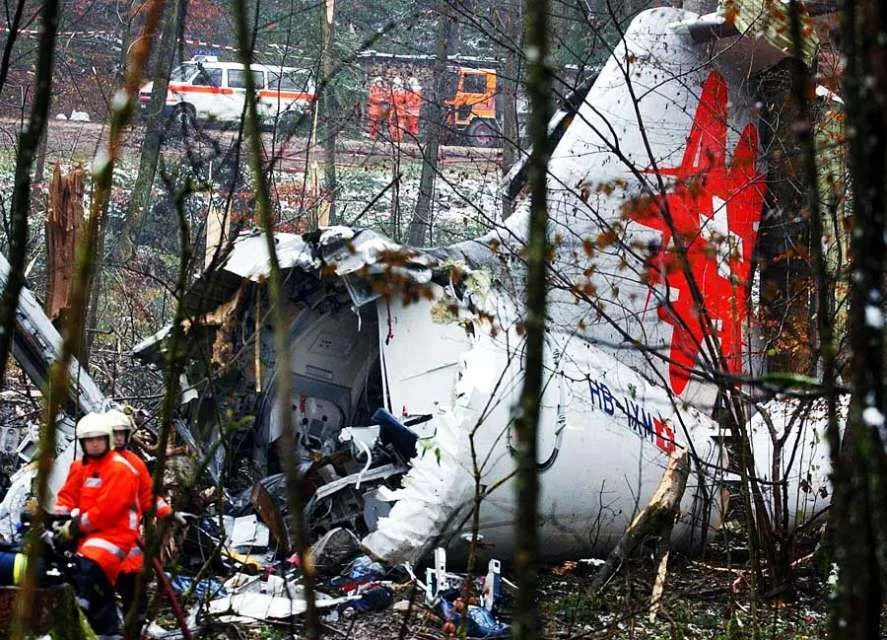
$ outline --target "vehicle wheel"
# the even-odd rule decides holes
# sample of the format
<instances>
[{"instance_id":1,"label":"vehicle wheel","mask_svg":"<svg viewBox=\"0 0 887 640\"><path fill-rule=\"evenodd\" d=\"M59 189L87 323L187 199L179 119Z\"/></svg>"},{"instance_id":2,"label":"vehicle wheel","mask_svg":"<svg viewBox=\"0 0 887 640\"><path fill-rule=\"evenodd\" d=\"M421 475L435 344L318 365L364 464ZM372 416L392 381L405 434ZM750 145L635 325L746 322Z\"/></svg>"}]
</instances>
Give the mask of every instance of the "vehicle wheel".
<instances>
[{"instance_id":1,"label":"vehicle wheel","mask_svg":"<svg viewBox=\"0 0 887 640\"><path fill-rule=\"evenodd\" d=\"M467 131L467 136L471 145L477 147L489 148L498 145L499 136L495 127L492 121L477 119L472 122Z\"/></svg>"}]
</instances>

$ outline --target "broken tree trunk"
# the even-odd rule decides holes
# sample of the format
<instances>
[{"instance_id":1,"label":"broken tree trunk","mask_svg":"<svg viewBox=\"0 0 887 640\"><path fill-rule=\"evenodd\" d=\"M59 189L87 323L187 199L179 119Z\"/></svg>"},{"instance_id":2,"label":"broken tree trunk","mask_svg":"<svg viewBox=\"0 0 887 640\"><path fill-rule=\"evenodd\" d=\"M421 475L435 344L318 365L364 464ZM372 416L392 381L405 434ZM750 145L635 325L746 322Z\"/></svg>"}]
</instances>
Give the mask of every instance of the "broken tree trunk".
<instances>
[{"instance_id":1,"label":"broken tree trunk","mask_svg":"<svg viewBox=\"0 0 887 640\"><path fill-rule=\"evenodd\" d=\"M48 279L45 309L47 316L52 320L57 320L63 309L67 308L72 278L78 225L83 216L84 177L82 168L78 166L65 176L57 163L53 170L48 196L49 204L45 226L47 249L47 263Z\"/></svg>"},{"instance_id":2,"label":"broken tree trunk","mask_svg":"<svg viewBox=\"0 0 887 640\"><path fill-rule=\"evenodd\" d=\"M659 485L649 503L634 519L595 576L588 591L591 596L601 592L626 559L630 557L642 542L652 535L669 536L673 525L679 513L680 502L685 490L690 468L688 450L681 448L676 448L671 455ZM663 576L662 581L664 584L664 569L659 569Z\"/></svg>"},{"instance_id":3,"label":"broken tree trunk","mask_svg":"<svg viewBox=\"0 0 887 640\"><path fill-rule=\"evenodd\" d=\"M667 573L667 568L669 555L668 540L670 537L673 523L663 531L663 543L664 549L658 554L659 558L656 577L654 583L651 595L650 609L648 618L651 623L655 622L659 611Z\"/></svg>"}]
</instances>

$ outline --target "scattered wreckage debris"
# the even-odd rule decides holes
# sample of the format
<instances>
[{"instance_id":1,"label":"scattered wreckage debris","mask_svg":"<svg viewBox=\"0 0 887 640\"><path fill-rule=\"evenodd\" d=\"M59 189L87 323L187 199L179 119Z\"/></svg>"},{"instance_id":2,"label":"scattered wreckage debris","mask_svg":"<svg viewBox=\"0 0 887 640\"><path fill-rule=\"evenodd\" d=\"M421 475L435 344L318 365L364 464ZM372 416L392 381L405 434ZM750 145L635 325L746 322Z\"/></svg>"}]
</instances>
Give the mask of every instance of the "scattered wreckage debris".
<instances>
[{"instance_id":1,"label":"scattered wreckage debris","mask_svg":"<svg viewBox=\"0 0 887 640\"><path fill-rule=\"evenodd\" d=\"M223 588L200 575L182 593L202 602L187 619L195 629L213 619L290 619L302 611L300 569L288 547L288 520L304 517L313 540L321 609L346 617L389 605L402 583L421 585L447 631L464 623L483 635L503 634L508 585L495 565L470 591L484 595L478 602L462 600L460 578L447 573L442 555L423 586L411 568L437 546L459 553L475 497L480 495L480 534L501 559L511 555L514 495L511 414L523 376L523 245L527 215L518 212L503 226L476 240L438 249L407 248L376 232L336 226L301 236L279 233L274 238L285 281L293 369L278 372L267 319L269 255L260 232L239 238L219 269L200 277L186 297L188 374L181 400L191 428L177 422L180 437L202 458L201 442L216 447L208 468L222 505L189 528L182 544L183 561L210 566ZM667 264L670 239L652 208L627 217L624 205L643 193L634 163L654 162L678 179L702 170L717 172L724 191L707 195L724 206L729 233L743 232L742 256L723 256L704 247L691 247L703 271L702 292L714 305L743 299L762 193L754 103L725 52L715 60L678 25L694 15L662 7L639 14L594 83L552 157L552 228L566 229L551 269L560 286L552 288L540 427L541 541L546 553L560 557L613 549L633 519L636 506L649 502L671 457L692 449L694 464L681 499L671 506L680 513L671 538L693 549L721 522L723 483L730 481L723 432L706 414L717 389L699 368L699 345L709 340L692 313L678 322L663 310L671 292L682 292L676 312L687 311L688 290L678 271L648 272L651 263ZM27 290L18 309L14 355L39 386L62 341ZM290 411L298 429L296 454L308 494L305 513L289 514L277 450L282 428L281 411ZM819 511L826 496L802 490L801 483L826 485L828 460L814 438L799 438L798 454L819 464L816 477L789 476L785 485L799 496L791 521L799 523ZM26 466L16 473L0 508L0 533L11 538L34 472ZM108 399L74 362L71 415L101 409ZM713 309L724 324L722 354L735 370L741 369L741 328L727 326L737 310ZM134 349L145 362L162 365L170 333L167 327ZM601 309L577 303L577 292L611 297L621 320L604 323ZM58 470L73 460L73 421L59 419ZM761 427L755 437L756 463L767 475L769 434ZM630 58L634 86L649 89L629 116L623 106L634 101L623 71ZM278 375L292 376L292 398L275 397ZM670 358L658 359L637 345L670 345ZM688 209L691 195L678 189L667 196ZM16 445L25 462L34 437ZM656 134L641 147L640 131ZM636 256L633 248L644 247L653 255ZM171 588L187 584L171 575ZM609 243L617 229L622 244Z\"/></svg>"},{"instance_id":2,"label":"scattered wreckage debris","mask_svg":"<svg viewBox=\"0 0 887 640\"><path fill-rule=\"evenodd\" d=\"M439 629L448 636L464 625L468 637L491 638L508 636L509 599L516 587L503 576L500 560L491 559L485 575L472 576L448 571L446 549L438 546L433 555L433 566L426 568L424 582L418 579L410 563L389 566L367 555L353 531L343 526L328 531L314 543L308 556L317 575L317 604L327 624L391 607L398 594L417 588L425 595L405 608L418 607L439 619ZM202 531L225 531L224 541L207 534L204 543L221 546L226 568L234 574L223 582L213 577L195 583L190 578L170 577L178 593L191 596L204 603L201 615L241 623L290 620L303 614L305 606L298 555L287 555L287 535L273 536L270 526L284 526L287 519L285 491L282 475L270 476L227 502L223 529L216 528L214 516L206 516L197 526ZM611 577L617 565L628 560L635 545L646 535L668 536L689 471L687 452L675 451L650 505L639 515L608 561L588 561L599 566L594 585ZM149 637L168 638L168 632L152 624ZM659 526L655 531L650 528L650 519L658 519ZM199 618L194 618L196 632L199 628Z\"/></svg>"},{"instance_id":3,"label":"scattered wreckage debris","mask_svg":"<svg viewBox=\"0 0 887 640\"><path fill-rule=\"evenodd\" d=\"M440 544L458 553L476 495L480 492L480 534L502 559L510 557L514 498L511 416L522 378L524 309L522 273L527 214L519 211L500 227L475 240L435 249L405 247L374 231L334 226L303 235L274 234L290 328L291 371L278 372L267 318L269 257L262 233L239 237L219 268L198 279L185 298L189 393L182 403L199 441L226 441L212 465L233 491L248 491L259 477L277 475L283 410L293 413L298 458L307 487L305 521L314 540L339 526L352 530L369 553L391 565L417 561ZM717 342L700 324L685 280L650 266L671 261L669 234L653 208L627 215L625 203L646 202L644 174L651 161L679 179L702 170L724 177L706 203L722 203L722 211L705 211L713 227L726 214L726 235L743 233L742 254L731 258L701 245L692 247L701 292L721 330L720 356L734 374L748 365L733 301L743 301L765 186L757 137L755 101L731 56L754 57L755 48L729 48L717 58L684 27L699 17L677 9L659 8L639 13L587 92L552 157L549 199L552 229L560 241L553 260L539 444L543 550L558 557L612 550L633 519L637 505L649 502L673 451L690 450L694 461L671 537L678 546L697 547L721 524L723 484L731 479L725 431L709 417L719 392L699 346ZM287 518L282 502L256 492L260 516L280 540ZM163 365L168 328L137 346L134 353L146 362ZM794 523L816 514L821 504L799 490L800 474L790 477L789 490L799 494ZM683 211L699 204L679 188L666 196ZM291 377L292 398L277 398L275 380L280 374ZM232 428L217 416L252 417L252 428ZM822 451L811 452L820 465L815 482L825 481L828 465ZM678 290L677 321L663 306ZM754 447L765 452L769 435L758 429ZM638 344L669 347L658 357ZM609 305L582 301L588 290ZM634 60L630 84L624 73L626 60ZM238 471L250 467L258 472L252 477ZM655 255L635 255L643 246ZM647 142L641 132L656 131Z\"/></svg>"},{"instance_id":4,"label":"scattered wreckage debris","mask_svg":"<svg viewBox=\"0 0 887 640\"><path fill-rule=\"evenodd\" d=\"M498 561L492 561L487 576L471 578L473 591L480 595L465 608L463 600L467 575L446 572L445 551L440 547L435 554L439 564L426 584L419 581L408 564L400 567L387 567L369 557L354 542L353 534L338 528L313 545L309 557L317 560L316 602L326 624L392 608L403 610L404 604L394 605L397 594L405 596L416 587L426 592L423 600L411 602L406 608L417 608L439 618L439 627L444 633L460 625L464 615L469 637L501 637L508 634L508 626L499 620L499 616L508 614L507 599L502 584L511 584L502 578ZM248 625L269 621L288 621L305 613L305 602L300 569L295 559L271 552L273 558L260 569L246 565L248 572L236 571L224 583L216 578L206 578L196 582L188 577L167 574L168 580L183 599L193 597L199 601L189 617L189 631L197 633L206 620L221 621ZM166 629L155 621L147 628L146 635L151 638L180 638L180 632Z\"/></svg>"}]
</instances>

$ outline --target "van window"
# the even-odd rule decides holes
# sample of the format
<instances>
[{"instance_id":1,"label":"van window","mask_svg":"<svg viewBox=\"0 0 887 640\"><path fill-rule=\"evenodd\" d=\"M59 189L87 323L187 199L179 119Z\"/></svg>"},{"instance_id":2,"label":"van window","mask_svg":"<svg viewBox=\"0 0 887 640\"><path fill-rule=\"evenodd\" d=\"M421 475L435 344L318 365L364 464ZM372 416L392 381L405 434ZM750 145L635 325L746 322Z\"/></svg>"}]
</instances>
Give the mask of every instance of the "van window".
<instances>
[{"instance_id":1,"label":"van window","mask_svg":"<svg viewBox=\"0 0 887 640\"><path fill-rule=\"evenodd\" d=\"M228 86L237 89L246 89L246 73L245 69L228 69ZM251 70L256 90L264 89L264 72L256 70Z\"/></svg>"},{"instance_id":2,"label":"van window","mask_svg":"<svg viewBox=\"0 0 887 640\"><path fill-rule=\"evenodd\" d=\"M192 80L192 84L198 86L205 86L220 87L222 83L222 69L205 68L204 66L199 72L196 77Z\"/></svg>"},{"instance_id":3,"label":"van window","mask_svg":"<svg viewBox=\"0 0 887 640\"><path fill-rule=\"evenodd\" d=\"M309 75L307 72L300 70L286 70L281 73L273 71L269 72L269 89L284 91L293 91L302 92L310 90Z\"/></svg>"},{"instance_id":4,"label":"van window","mask_svg":"<svg viewBox=\"0 0 887 640\"><path fill-rule=\"evenodd\" d=\"M170 73L170 82L186 82L197 72L197 68L195 64L184 64L177 67Z\"/></svg>"},{"instance_id":5,"label":"van window","mask_svg":"<svg viewBox=\"0 0 887 640\"><path fill-rule=\"evenodd\" d=\"M482 94L486 92L486 74L465 74L463 82L463 93Z\"/></svg>"}]
</instances>

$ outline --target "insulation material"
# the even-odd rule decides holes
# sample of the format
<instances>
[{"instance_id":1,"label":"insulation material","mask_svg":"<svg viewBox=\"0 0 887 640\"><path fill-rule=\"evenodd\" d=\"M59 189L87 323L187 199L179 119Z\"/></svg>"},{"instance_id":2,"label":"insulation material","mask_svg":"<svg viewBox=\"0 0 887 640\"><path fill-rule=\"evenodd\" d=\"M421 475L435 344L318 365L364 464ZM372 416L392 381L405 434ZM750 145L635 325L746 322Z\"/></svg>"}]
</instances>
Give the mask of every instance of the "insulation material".
<instances>
[{"instance_id":1,"label":"insulation material","mask_svg":"<svg viewBox=\"0 0 887 640\"><path fill-rule=\"evenodd\" d=\"M379 519L377 529L362 539L362 546L375 556L390 563L415 562L430 545L438 541L440 534L452 529L460 509L470 501L473 494L473 482L463 465L469 446L467 434L463 423L454 412L445 412L435 418L436 434L413 462L413 467L404 478L402 487L390 495L397 500L389 515Z\"/></svg>"}]
</instances>

